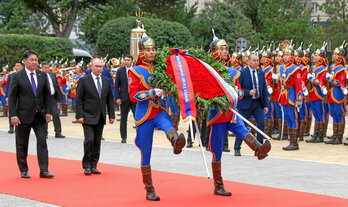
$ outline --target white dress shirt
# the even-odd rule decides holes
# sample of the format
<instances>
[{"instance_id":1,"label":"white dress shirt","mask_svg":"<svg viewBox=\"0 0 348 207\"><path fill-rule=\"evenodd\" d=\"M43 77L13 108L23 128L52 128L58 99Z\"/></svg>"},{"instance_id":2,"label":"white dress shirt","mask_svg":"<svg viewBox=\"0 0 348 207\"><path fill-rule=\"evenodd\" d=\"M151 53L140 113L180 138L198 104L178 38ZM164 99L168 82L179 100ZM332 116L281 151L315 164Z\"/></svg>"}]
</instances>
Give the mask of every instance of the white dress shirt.
<instances>
[{"instance_id":1,"label":"white dress shirt","mask_svg":"<svg viewBox=\"0 0 348 207\"><path fill-rule=\"evenodd\" d=\"M258 69L251 69L253 68L248 67L251 75L253 89L255 89L254 86L254 81L256 81L256 84L257 88L256 88L259 98L260 96L259 84L258 77L258 71L259 73ZM254 78L253 71L255 70L255 76L256 80L254 80ZM255 95L251 98L255 99L256 98Z\"/></svg>"},{"instance_id":2,"label":"white dress shirt","mask_svg":"<svg viewBox=\"0 0 348 207\"><path fill-rule=\"evenodd\" d=\"M50 94L53 95L54 95L55 91L52 78L51 77L49 73L47 73L49 83L50 87Z\"/></svg>"},{"instance_id":3,"label":"white dress shirt","mask_svg":"<svg viewBox=\"0 0 348 207\"><path fill-rule=\"evenodd\" d=\"M36 70L32 71L32 72L26 68L25 69L25 70L27 74L28 78L31 84L31 75L29 75L33 72L34 73L33 77L35 82L36 87L38 88L38 85Z\"/></svg>"},{"instance_id":4,"label":"white dress shirt","mask_svg":"<svg viewBox=\"0 0 348 207\"><path fill-rule=\"evenodd\" d=\"M98 92L98 88L97 81L99 81L95 78L99 77L100 85L102 91L102 79L100 74L100 76L96 76L92 71L91 73L92 77L95 84L95 86Z\"/></svg>"}]
</instances>

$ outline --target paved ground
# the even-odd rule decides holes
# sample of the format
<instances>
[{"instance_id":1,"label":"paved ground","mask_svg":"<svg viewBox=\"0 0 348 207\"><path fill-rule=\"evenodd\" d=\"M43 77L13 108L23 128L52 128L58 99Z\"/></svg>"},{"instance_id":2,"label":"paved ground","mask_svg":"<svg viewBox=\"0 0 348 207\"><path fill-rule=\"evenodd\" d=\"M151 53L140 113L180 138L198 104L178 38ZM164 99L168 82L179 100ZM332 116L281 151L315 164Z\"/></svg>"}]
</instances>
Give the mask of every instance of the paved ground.
<instances>
[{"instance_id":1,"label":"paved ground","mask_svg":"<svg viewBox=\"0 0 348 207\"><path fill-rule=\"evenodd\" d=\"M273 147L269 158L259 162L255 157L251 156L252 152L245 146L242 151L243 157L236 157L231 153L224 153L223 158L223 179L239 182L314 193L348 198L348 147L341 146L330 146L323 144L313 144L301 143L301 150L294 152L284 152L281 147L287 145L287 141L272 141ZM156 130L154 144L158 147L154 147L152 158L152 168L158 170L193 175L206 177L205 169L203 164L202 155L196 143L194 149L185 149L181 155L173 155L165 136L162 132ZM103 142L100 162L133 167L139 167L140 158L138 149L134 146L133 141L135 135L135 131L131 126L131 121L129 121L129 139L128 144L121 144L119 136L119 122L114 125L106 125L104 137L108 140ZM83 153L82 127L76 124L71 124L72 114L67 117L63 117L63 133L70 136L64 139L56 139L50 134L48 141L50 156L60 158L81 160ZM14 135L7 134L7 120L4 118L0 118L0 151L15 152ZM0 206L29 206L49 206L49 205L38 202L7 195L0 195ZM29 154L36 154L35 139L33 135L30 141ZM212 155L208 152L204 152L209 163ZM180 131L185 132L187 124L181 124ZM233 138L230 138L230 147L234 141ZM52 126L50 126L50 133L53 133ZM235 189L228 189L233 192Z\"/></svg>"}]
</instances>

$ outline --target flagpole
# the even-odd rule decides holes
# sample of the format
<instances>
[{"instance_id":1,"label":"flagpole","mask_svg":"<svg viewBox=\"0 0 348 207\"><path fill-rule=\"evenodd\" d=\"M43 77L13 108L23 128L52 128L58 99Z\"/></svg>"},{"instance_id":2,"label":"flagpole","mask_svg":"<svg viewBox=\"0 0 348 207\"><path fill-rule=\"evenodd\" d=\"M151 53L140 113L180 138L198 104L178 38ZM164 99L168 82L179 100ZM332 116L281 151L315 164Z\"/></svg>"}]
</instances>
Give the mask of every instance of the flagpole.
<instances>
[{"instance_id":1,"label":"flagpole","mask_svg":"<svg viewBox=\"0 0 348 207\"><path fill-rule=\"evenodd\" d=\"M195 124L196 130L198 137L199 143L201 150L202 155L205 167L208 179L210 179L210 175L207 164L206 158L205 156L203 147L200 133L197 122L192 120L192 118L190 118L190 124L191 138L195 137L194 136L193 131L193 126L192 122L196 123Z\"/></svg>"},{"instance_id":2,"label":"flagpole","mask_svg":"<svg viewBox=\"0 0 348 207\"><path fill-rule=\"evenodd\" d=\"M234 109L232 108L229 109L238 116L251 127L264 136L266 139L271 140L271 138L261 130L254 125L248 120L245 118Z\"/></svg>"}]
</instances>

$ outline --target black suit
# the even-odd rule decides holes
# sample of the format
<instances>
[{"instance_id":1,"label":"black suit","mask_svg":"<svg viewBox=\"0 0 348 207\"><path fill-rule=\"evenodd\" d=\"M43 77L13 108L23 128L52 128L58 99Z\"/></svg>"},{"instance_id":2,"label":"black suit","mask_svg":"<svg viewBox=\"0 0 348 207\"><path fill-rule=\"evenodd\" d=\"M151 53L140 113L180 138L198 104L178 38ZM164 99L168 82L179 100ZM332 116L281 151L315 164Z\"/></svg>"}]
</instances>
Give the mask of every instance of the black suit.
<instances>
[{"instance_id":1,"label":"black suit","mask_svg":"<svg viewBox=\"0 0 348 207\"><path fill-rule=\"evenodd\" d=\"M129 97L128 86L128 81L127 68L125 67L121 67L123 68L118 69L116 75L115 87L116 89L116 100L120 98L122 102L121 107L121 115L120 128L121 138L125 140L127 139L127 124L128 114L131 108L134 117L135 113L136 105L136 103L132 102L131 101Z\"/></svg>"},{"instance_id":2,"label":"black suit","mask_svg":"<svg viewBox=\"0 0 348 207\"><path fill-rule=\"evenodd\" d=\"M62 129L61 128L61 124L57 103L61 102L62 98L62 93L59 87L55 74L50 72L49 75L53 85L55 93L52 96L52 113L54 129L55 133L61 133Z\"/></svg>"},{"instance_id":3,"label":"black suit","mask_svg":"<svg viewBox=\"0 0 348 207\"><path fill-rule=\"evenodd\" d=\"M46 74L36 69L36 75L37 79L36 86L37 84L36 96L34 95L31 84L25 69L13 75L11 83L9 97L9 107L10 117L18 117L21 123L16 128L16 141L17 161L20 171L23 172L28 171L27 161L26 160L28 152L28 145L31 128L34 130L37 141L37 153L40 169L43 173L48 171L48 151L45 137L47 133L47 125L45 117L46 114L52 114L51 98L49 92L49 85Z\"/></svg>"},{"instance_id":4,"label":"black suit","mask_svg":"<svg viewBox=\"0 0 348 207\"><path fill-rule=\"evenodd\" d=\"M101 97L99 97L98 91L91 74L80 79L77 87L76 106L76 119L84 118L83 126L85 139L84 142L84 147L83 168L96 168L99 160L100 154L100 148L103 129L106 122L106 108L108 111L109 119L115 119L115 110L113 98L112 93L112 89L110 85L110 81L108 78L100 76L101 78L102 91L101 92Z\"/></svg>"},{"instance_id":5,"label":"black suit","mask_svg":"<svg viewBox=\"0 0 348 207\"><path fill-rule=\"evenodd\" d=\"M7 84L6 88L7 92L6 96L8 99L10 87L12 80L13 77L16 73L17 72L9 74L7 80ZM13 130L14 127L11 122L11 116L9 116L9 130Z\"/></svg>"}]
</instances>

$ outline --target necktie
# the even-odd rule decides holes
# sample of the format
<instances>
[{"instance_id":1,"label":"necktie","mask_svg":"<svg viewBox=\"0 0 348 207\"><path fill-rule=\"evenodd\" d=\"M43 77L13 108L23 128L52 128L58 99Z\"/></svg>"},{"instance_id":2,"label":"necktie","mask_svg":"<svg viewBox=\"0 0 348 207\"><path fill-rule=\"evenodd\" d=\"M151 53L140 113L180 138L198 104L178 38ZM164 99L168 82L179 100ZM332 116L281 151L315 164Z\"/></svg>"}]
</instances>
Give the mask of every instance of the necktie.
<instances>
[{"instance_id":1,"label":"necktie","mask_svg":"<svg viewBox=\"0 0 348 207\"><path fill-rule=\"evenodd\" d=\"M98 77L96 77L97 81L97 88L99 97L101 97L101 87L100 78Z\"/></svg>"},{"instance_id":2,"label":"necktie","mask_svg":"<svg viewBox=\"0 0 348 207\"><path fill-rule=\"evenodd\" d=\"M32 72L30 73L31 77L31 84L34 96L36 96L37 87L35 81L34 77L34 73Z\"/></svg>"},{"instance_id":3,"label":"necktie","mask_svg":"<svg viewBox=\"0 0 348 207\"><path fill-rule=\"evenodd\" d=\"M256 77L255 72L256 74L256 69L253 69L253 84L255 91L256 89L255 98L258 98L259 96L257 88L257 84Z\"/></svg>"}]
</instances>

